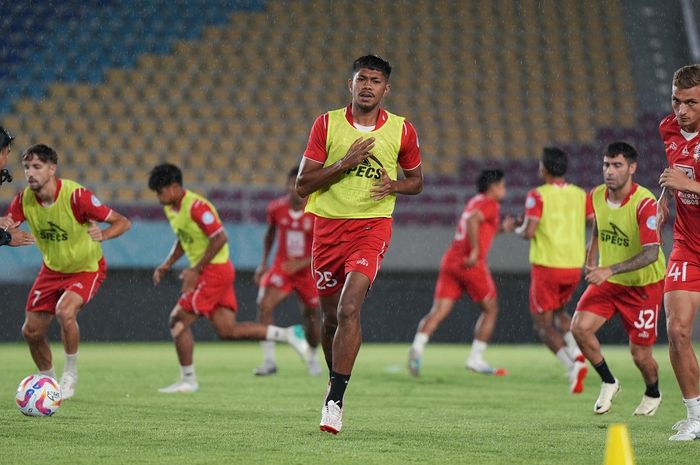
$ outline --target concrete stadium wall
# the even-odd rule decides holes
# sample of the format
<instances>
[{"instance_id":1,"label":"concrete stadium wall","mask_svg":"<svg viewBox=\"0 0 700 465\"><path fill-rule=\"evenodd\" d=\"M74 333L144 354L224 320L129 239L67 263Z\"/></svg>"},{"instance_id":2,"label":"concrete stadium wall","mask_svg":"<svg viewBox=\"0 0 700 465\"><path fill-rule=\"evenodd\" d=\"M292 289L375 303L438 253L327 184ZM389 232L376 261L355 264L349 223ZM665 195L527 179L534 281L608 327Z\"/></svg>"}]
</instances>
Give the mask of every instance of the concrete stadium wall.
<instances>
[{"instance_id":1,"label":"concrete stadium wall","mask_svg":"<svg viewBox=\"0 0 700 465\"><path fill-rule=\"evenodd\" d=\"M118 270L109 270L107 279L96 297L79 315L82 339L86 341L156 341L169 339L167 324L168 315L179 294L179 283L174 272L157 288L151 284L151 270ZM369 294L362 312L364 341L399 342L411 343L418 321L430 309L436 276L436 272L394 272L384 271ZM530 320L528 309L528 275L521 273L495 273L501 311L493 343L520 343L537 342ZM24 316L24 305L32 282L3 284L2 291L0 341L21 341L21 327ZM479 312L472 302L464 297L434 336L433 342L471 342L472 329ZM238 272L236 289L240 307L238 321L252 320L256 317L255 302L257 291L250 272ZM290 297L278 308L277 320L282 326L297 323L300 319L296 300ZM626 343L626 337L617 319L603 329L600 336L603 343ZM196 340L215 340L216 336L204 320L195 325ZM660 341L666 342L664 316L659 319ZM54 323L50 337L54 341L59 340L58 329Z\"/></svg>"}]
</instances>

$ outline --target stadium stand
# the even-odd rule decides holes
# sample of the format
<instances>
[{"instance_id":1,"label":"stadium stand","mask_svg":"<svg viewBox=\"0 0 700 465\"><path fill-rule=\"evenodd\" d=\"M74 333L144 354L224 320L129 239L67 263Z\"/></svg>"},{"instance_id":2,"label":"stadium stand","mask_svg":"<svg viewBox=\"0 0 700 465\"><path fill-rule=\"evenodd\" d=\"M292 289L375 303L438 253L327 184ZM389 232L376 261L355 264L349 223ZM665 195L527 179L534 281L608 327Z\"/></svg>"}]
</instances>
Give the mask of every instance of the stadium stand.
<instances>
[{"instance_id":1,"label":"stadium stand","mask_svg":"<svg viewBox=\"0 0 700 465\"><path fill-rule=\"evenodd\" d=\"M145 188L146 170L167 158L185 167L187 186L211 194L228 220L263 221L264 203L284 185L287 168L297 163L316 115L347 102L346 83L350 59L367 52L367 39L373 43L372 50L391 59L396 71L388 107L413 121L421 137L427 192L414 199L400 199L396 217L399 222L452 224L472 188L478 170L489 165L505 168L512 191L504 211L519 213L526 190L537 184L537 158L543 145L562 144L572 156L572 181L589 188L600 179L598 154L604 144L617 137L636 143L642 153L657 153L656 115L646 115L638 120L628 48L622 29L613 22L622 16L620 1L534 0L489 2L356 0L353 5L319 0L274 2L207 0L195 9L185 0L123 3L71 0L50 8L41 3L13 4L8 18L38 33L11 33L2 57L0 108L7 109L0 121L19 135L19 146L41 141L54 145L62 156L61 172L92 187L106 200L139 217L152 215L153 197ZM659 165L642 170L639 181L651 184ZM330 40L315 44L314 31L321 30ZM2 189L0 202L6 202L14 191Z\"/></svg>"}]
</instances>

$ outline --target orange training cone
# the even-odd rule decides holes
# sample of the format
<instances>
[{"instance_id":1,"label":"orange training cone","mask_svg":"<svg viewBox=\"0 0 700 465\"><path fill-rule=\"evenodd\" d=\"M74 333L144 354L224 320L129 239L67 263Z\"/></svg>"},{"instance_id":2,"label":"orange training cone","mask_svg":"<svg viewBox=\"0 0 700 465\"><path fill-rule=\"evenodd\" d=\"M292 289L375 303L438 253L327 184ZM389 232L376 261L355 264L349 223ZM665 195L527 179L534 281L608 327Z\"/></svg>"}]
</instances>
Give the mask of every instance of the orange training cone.
<instances>
[{"instance_id":1,"label":"orange training cone","mask_svg":"<svg viewBox=\"0 0 700 465\"><path fill-rule=\"evenodd\" d=\"M608 430L605 453L604 460L604 465L635 465L634 455L628 430L625 424L611 424Z\"/></svg>"}]
</instances>

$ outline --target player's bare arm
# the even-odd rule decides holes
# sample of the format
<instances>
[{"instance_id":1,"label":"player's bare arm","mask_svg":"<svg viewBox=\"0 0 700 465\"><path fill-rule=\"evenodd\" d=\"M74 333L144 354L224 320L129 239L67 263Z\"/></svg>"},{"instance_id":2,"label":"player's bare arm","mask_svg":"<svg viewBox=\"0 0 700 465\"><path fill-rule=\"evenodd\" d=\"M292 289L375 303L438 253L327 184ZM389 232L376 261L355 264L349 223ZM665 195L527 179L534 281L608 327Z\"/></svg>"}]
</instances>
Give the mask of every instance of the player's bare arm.
<instances>
[{"instance_id":1,"label":"player's bare arm","mask_svg":"<svg viewBox=\"0 0 700 465\"><path fill-rule=\"evenodd\" d=\"M597 263L598 251L598 235L597 224L594 217L591 221L592 223L592 232L591 236L590 241L587 246L585 268L586 266L586 272L595 268Z\"/></svg>"},{"instance_id":2,"label":"player's bare arm","mask_svg":"<svg viewBox=\"0 0 700 465\"><path fill-rule=\"evenodd\" d=\"M663 226L669 217L670 216L669 209L669 201L673 196L675 192L671 189L667 188L663 188L662 193L659 198L657 202L656 222L657 228L657 235L660 244L663 244L663 238L662 231Z\"/></svg>"},{"instance_id":3,"label":"player's bare arm","mask_svg":"<svg viewBox=\"0 0 700 465\"><path fill-rule=\"evenodd\" d=\"M530 240L534 237L539 223L539 219L531 217L525 217L522 224L517 228L516 228L514 232L521 237L526 240Z\"/></svg>"},{"instance_id":4,"label":"player's bare arm","mask_svg":"<svg viewBox=\"0 0 700 465\"><path fill-rule=\"evenodd\" d=\"M263 239L263 253L260 265L256 269L254 275L254 281L256 285L260 285L262 277L267 270L267 266L270 252L274 243L275 237L276 227L272 224L268 224L267 230Z\"/></svg>"},{"instance_id":5,"label":"player's bare arm","mask_svg":"<svg viewBox=\"0 0 700 465\"><path fill-rule=\"evenodd\" d=\"M90 221L90 225L87 232L94 241L101 242L118 237L130 229L131 223L127 218L113 210L112 210L104 222L108 223L110 226L104 229L101 229L98 223L93 220Z\"/></svg>"},{"instance_id":6,"label":"player's bare arm","mask_svg":"<svg viewBox=\"0 0 700 465\"><path fill-rule=\"evenodd\" d=\"M343 172L360 164L371 155L371 151L374 147L374 136L366 139L360 138L356 139L347 151L346 155L335 163L324 168L322 163L311 160L306 158L302 158L296 182L296 191L302 197L306 197L317 190L326 186L334 182Z\"/></svg>"},{"instance_id":7,"label":"player's bare arm","mask_svg":"<svg viewBox=\"0 0 700 465\"><path fill-rule=\"evenodd\" d=\"M606 267L595 267L591 268L586 276L586 281L595 285L600 285L609 278L614 275L636 270L644 267L656 261L658 257L659 249L659 244L650 244L642 246L642 251L638 254L622 262Z\"/></svg>"},{"instance_id":8,"label":"player's bare arm","mask_svg":"<svg viewBox=\"0 0 700 465\"><path fill-rule=\"evenodd\" d=\"M164 275L168 273L172 267L184 254L184 250L180 244L179 240L176 240L172 247L170 252L168 256L163 263L156 268L153 275L153 279L154 285L158 285L162 279Z\"/></svg>"},{"instance_id":9,"label":"player's bare arm","mask_svg":"<svg viewBox=\"0 0 700 465\"><path fill-rule=\"evenodd\" d=\"M370 190L372 200L378 201L392 194L415 195L419 194L422 190L423 186L423 181L422 168L419 166L412 170L403 170L405 178L398 180L391 180L384 168L381 169L381 176L380 180L374 183L374 187Z\"/></svg>"},{"instance_id":10,"label":"player's bare arm","mask_svg":"<svg viewBox=\"0 0 700 465\"><path fill-rule=\"evenodd\" d=\"M202 271L211 261L221 249L228 241L226 231L222 230L210 238L206 249L202 257L198 263L192 267L184 269L179 276L182 281L182 292L189 292L193 290Z\"/></svg>"},{"instance_id":11,"label":"player's bare arm","mask_svg":"<svg viewBox=\"0 0 700 465\"><path fill-rule=\"evenodd\" d=\"M467 220L466 226L466 230L471 249L469 256L464 259L465 266L470 267L474 266L477 263L480 252L479 243L479 232L480 226L484 219L482 212L476 209Z\"/></svg>"},{"instance_id":12,"label":"player's bare arm","mask_svg":"<svg viewBox=\"0 0 700 465\"><path fill-rule=\"evenodd\" d=\"M310 268L311 262L311 257L305 257L301 258L292 258L282 263L281 267L284 272L289 274L293 274L299 271L304 268Z\"/></svg>"}]
</instances>

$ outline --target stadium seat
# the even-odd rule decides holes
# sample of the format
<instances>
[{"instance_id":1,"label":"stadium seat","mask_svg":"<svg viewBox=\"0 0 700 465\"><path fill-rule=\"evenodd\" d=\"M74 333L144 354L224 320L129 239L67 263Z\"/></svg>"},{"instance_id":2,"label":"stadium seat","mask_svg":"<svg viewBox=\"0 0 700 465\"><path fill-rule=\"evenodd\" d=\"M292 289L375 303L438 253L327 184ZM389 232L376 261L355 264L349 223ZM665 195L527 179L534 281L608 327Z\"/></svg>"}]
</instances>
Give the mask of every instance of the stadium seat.
<instances>
[{"instance_id":1,"label":"stadium seat","mask_svg":"<svg viewBox=\"0 0 700 465\"><path fill-rule=\"evenodd\" d=\"M32 79L42 81L33 91L31 81L6 86L15 97L10 116L0 116L0 122L34 140L61 140L61 136L70 133L60 148L70 155L67 168L80 169L101 158L102 144L106 144L114 165L104 167L109 179L141 192L143 180L132 179L129 169L148 168L167 158L190 170L205 191L227 186L277 186L304 150L314 118L328 109L342 106L347 100L348 58L358 54L353 31L339 27L318 50L298 45L308 43L308 31L327 26L328 6L320 0L307 2L266 2L264 12L244 6L242 2L209 2L195 13L187 7L176 11L176 3L161 2L139 14L97 2L84 7L86 22L65 23L65 34L32 62ZM613 24L623 13L621 1L592 0L584 7L575 0L523 0L515 5L507 0L490 3L415 1L410 8L396 8L386 0L374 5L393 13L372 19L385 31L374 39L379 51L386 50L396 68L387 107L414 122L420 137L428 190L446 185L460 186L466 178L471 187L474 172L490 160L520 161L533 167L543 145L596 146L609 135L604 128L617 124L633 129L638 123L631 70L629 47L622 29ZM365 10L338 3L332 8L354 25L370 18ZM653 137L658 120L652 115L643 133L627 134L640 144ZM529 174L514 181L523 185L537 182L535 170L522 168ZM130 195L128 202L154 202L151 196ZM46 76L46 63L62 71ZM112 185L110 196L127 192ZM103 179L101 173L87 171L83 174ZM123 176L112 171L128 168ZM304 93L289 90L301 85ZM476 162L464 169L467 159ZM568 73L577 79L561 79ZM34 91L39 98L26 97Z\"/></svg>"}]
</instances>

